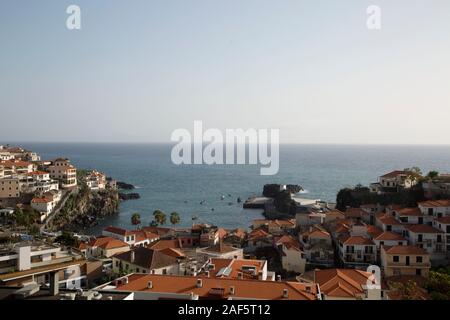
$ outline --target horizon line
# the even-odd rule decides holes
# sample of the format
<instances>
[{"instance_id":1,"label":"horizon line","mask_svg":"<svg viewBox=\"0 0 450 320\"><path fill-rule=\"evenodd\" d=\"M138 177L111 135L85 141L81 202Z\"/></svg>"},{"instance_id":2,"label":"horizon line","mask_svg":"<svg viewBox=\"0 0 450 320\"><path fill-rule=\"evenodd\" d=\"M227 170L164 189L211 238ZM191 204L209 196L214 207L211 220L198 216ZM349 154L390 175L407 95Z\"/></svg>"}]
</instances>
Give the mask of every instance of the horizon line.
<instances>
[{"instance_id":1,"label":"horizon line","mask_svg":"<svg viewBox=\"0 0 450 320\"><path fill-rule=\"evenodd\" d=\"M17 140L19 141L4 142L0 142L0 145L15 145L23 143L26 144L38 143L47 144L114 144L118 145L121 144L130 144L153 145L173 145L177 144L177 142L139 141L31 141ZM316 145L329 146L444 146L450 146L450 143L434 143L430 144L424 143L351 143L329 142L307 143L309 142L280 142L279 145L305 145L312 146ZM209 143L205 143L206 146ZM270 145L272 143L267 143Z\"/></svg>"}]
</instances>

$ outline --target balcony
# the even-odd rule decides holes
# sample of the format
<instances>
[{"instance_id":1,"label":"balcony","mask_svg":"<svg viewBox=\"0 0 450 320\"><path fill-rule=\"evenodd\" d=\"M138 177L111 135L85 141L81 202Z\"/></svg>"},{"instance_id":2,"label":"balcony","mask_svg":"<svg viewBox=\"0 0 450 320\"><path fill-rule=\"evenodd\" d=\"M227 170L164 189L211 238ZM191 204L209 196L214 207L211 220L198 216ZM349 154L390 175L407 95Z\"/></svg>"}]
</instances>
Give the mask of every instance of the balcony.
<instances>
[{"instance_id":1,"label":"balcony","mask_svg":"<svg viewBox=\"0 0 450 320\"><path fill-rule=\"evenodd\" d=\"M397 268L400 267L404 267L409 268L407 267L414 268L420 267L423 268L429 268L431 267L431 263L417 262L411 262L407 264L406 262L394 262L390 261L388 262L387 263L387 267Z\"/></svg>"}]
</instances>

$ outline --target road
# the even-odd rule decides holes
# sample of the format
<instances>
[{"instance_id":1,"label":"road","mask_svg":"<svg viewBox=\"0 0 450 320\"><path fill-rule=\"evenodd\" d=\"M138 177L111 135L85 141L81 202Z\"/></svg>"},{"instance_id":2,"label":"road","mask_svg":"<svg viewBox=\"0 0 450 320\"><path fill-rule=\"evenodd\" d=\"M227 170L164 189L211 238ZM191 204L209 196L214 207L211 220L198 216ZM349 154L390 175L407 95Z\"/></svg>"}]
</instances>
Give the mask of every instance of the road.
<instances>
[{"instance_id":1,"label":"road","mask_svg":"<svg viewBox=\"0 0 450 320\"><path fill-rule=\"evenodd\" d=\"M58 203L54 209L46 219L44 223L40 228L40 229L41 234L45 230L48 225L59 212L64 206L67 200L70 196L71 195L76 195L78 192L78 187L75 188L70 190L63 190L63 194L61 199Z\"/></svg>"}]
</instances>

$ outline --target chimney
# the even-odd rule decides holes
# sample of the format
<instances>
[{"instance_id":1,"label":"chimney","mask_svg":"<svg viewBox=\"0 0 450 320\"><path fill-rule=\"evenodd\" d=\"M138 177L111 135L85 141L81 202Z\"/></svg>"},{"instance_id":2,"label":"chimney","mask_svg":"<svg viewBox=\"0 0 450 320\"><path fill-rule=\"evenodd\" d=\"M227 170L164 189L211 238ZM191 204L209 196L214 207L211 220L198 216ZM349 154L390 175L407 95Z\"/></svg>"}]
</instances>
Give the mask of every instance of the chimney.
<instances>
[{"instance_id":1,"label":"chimney","mask_svg":"<svg viewBox=\"0 0 450 320\"><path fill-rule=\"evenodd\" d=\"M283 289L283 298L288 298L288 289Z\"/></svg>"},{"instance_id":2,"label":"chimney","mask_svg":"<svg viewBox=\"0 0 450 320\"><path fill-rule=\"evenodd\" d=\"M202 279L197 279L196 283L196 287L199 288L201 288L203 283L202 284Z\"/></svg>"},{"instance_id":3,"label":"chimney","mask_svg":"<svg viewBox=\"0 0 450 320\"><path fill-rule=\"evenodd\" d=\"M153 288L153 284L152 281L148 281L147 286L148 289L152 289Z\"/></svg>"},{"instance_id":4,"label":"chimney","mask_svg":"<svg viewBox=\"0 0 450 320\"><path fill-rule=\"evenodd\" d=\"M281 275L277 275L276 277L277 281L281 281Z\"/></svg>"},{"instance_id":5,"label":"chimney","mask_svg":"<svg viewBox=\"0 0 450 320\"><path fill-rule=\"evenodd\" d=\"M58 295L59 291L59 276L58 271L50 273L50 294L50 295L54 296Z\"/></svg>"},{"instance_id":6,"label":"chimney","mask_svg":"<svg viewBox=\"0 0 450 320\"><path fill-rule=\"evenodd\" d=\"M234 286L230 286L230 295L234 295L236 291L235 287Z\"/></svg>"},{"instance_id":7,"label":"chimney","mask_svg":"<svg viewBox=\"0 0 450 320\"><path fill-rule=\"evenodd\" d=\"M135 252L132 250L130 253L130 262L134 263L135 259Z\"/></svg>"},{"instance_id":8,"label":"chimney","mask_svg":"<svg viewBox=\"0 0 450 320\"><path fill-rule=\"evenodd\" d=\"M210 277L210 272L208 271L205 272L206 277L210 278L208 277Z\"/></svg>"}]
</instances>

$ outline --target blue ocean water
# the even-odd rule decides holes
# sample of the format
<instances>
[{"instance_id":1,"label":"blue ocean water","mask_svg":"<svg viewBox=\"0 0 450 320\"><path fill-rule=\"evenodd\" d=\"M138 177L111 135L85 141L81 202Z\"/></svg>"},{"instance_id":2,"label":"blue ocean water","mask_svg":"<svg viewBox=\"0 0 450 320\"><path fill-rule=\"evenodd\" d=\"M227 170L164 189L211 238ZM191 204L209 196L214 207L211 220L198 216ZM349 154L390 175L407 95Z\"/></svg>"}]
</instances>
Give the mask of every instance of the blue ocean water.
<instances>
[{"instance_id":1,"label":"blue ocean water","mask_svg":"<svg viewBox=\"0 0 450 320\"><path fill-rule=\"evenodd\" d=\"M140 193L141 199L122 202L119 214L100 221L99 225L85 232L97 234L104 226L113 225L131 229L130 217L135 212L140 212L144 226L152 220L152 212L159 208L168 214L176 210L181 216L180 226L188 226L192 224L191 218L194 213L202 221L228 228L250 226L251 220L262 216L260 210L245 210L236 201L239 196L244 200L250 196L261 194L263 185L267 183L300 184L306 191L303 197L326 200L334 202L339 189L360 183L366 185L377 180L377 176L392 170L415 166L421 167L423 171L436 170L442 172L450 172L450 146L336 145L280 145L280 170L276 176L260 176L258 165L187 165L177 166L172 164L170 156L171 144L96 144L58 143L20 143L20 145L37 152L46 160L61 156L68 157L78 168L97 169L118 180L130 183L137 187L136 192ZM225 199L221 200L221 195L225 195ZM203 200L207 201L203 204L199 204Z\"/></svg>"}]
</instances>

